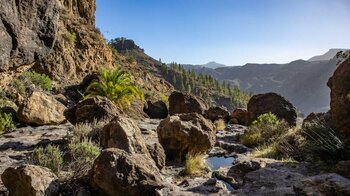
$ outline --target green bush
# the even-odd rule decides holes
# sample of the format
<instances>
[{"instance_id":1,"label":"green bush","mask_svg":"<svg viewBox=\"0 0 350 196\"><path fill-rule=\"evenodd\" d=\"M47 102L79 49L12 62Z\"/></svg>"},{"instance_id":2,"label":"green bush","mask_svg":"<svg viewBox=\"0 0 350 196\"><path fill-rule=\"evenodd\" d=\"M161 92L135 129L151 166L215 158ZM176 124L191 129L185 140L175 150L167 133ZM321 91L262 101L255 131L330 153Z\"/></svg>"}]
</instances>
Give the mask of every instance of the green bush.
<instances>
[{"instance_id":1,"label":"green bush","mask_svg":"<svg viewBox=\"0 0 350 196\"><path fill-rule=\"evenodd\" d=\"M144 101L144 96L141 90L133 83L131 75L127 72L120 68L113 70L102 70L101 75L101 82L97 81L93 81L88 87L85 93L89 96L95 96L97 95L106 97L119 106L124 106L125 104L130 105L134 98L138 98Z\"/></svg>"},{"instance_id":2,"label":"green bush","mask_svg":"<svg viewBox=\"0 0 350 196\"><path fill-rule=\"evenodd\" d=\"M0 98L0 108L6 107L10 107L16 110L18 109L17 105L13 102L7 99Z\"/></svg>"},{"instance_id":3,"label":"green bush","mask_svg":"<svg viewBox=\"0 0 350 196\"><path fill-rule=\"evenodd\" d=\"M70 43L74 46L75 46L77 39L77 37L75 32L71 32L67 31L65 34L65 37L69 42Z\"/></svg>"},{"instance_id":4,"label":"green bush","mask_svg":"<svg viewBox=\"0 0 350 196\"><path fill-rule=\"evenodd\" d=\"M16 127L14 122L13 121L12 116L11 114L1 113L0 114L0 134L4 132L5 131L7 131Z\"/></svg>"},{"instance_id":5,"label":"green bush","mask_svg":"<svg viewBox=\"0 0 350 196\"><path fill-rule=\"evenodd\" d=\"M73 169L74 176L77 178L81 177L87 174L88 172L91 168L95 159L99 156L100 152L100 149L98 145L90 141L87 140L82 142L74 143L69 144L68 148L72 159L71 165Z\"/></svg>"},{"instance_id":6,"label":"green bush","mask_svg":"<svg viewBox=\"0 0 350 196\"><path fill-rule=\"evenodd\" d=\"M26 90L30 85L34 85L36 89L37 88L41 90L47 91L51 91L52 89L52 81L47 75L38 73L34 71L28 71L30 72L26 72L14 80L12 81L11 86L15 88L18 93L22 95L25 95Z\"/></svg>"},{"instance_id":7,"label":"green bush","mask_svg":"<svg viewBox=\"0 0 350 196\"><path fill-rule=\"evenodd\" d=\"M55 173L58 174L63 164L63 159L59 147L57 146L48 145L46 148L41 148L43 147L36 148L32 154L31 159L34 165L37 165L49 168L50 169Z\"/></svg>"},{"instance_id":8,"label":"green bush","mask_svg":"<svg viewBox=\"0 0 350 196\"><path fill-rule=\"evenodd\" d=\"M248 146L251 147L255 147L269 143L273 142L279 137L283 134L287 132L289 128L288 124L283 120L279 120L274 114L270 113L266 113L259 116L252 124L244 135L242 135L240 139L243 144Z\"/></svg>"},{"instance_id":9,"label":"green bush","mask_svg":"<svg viewBox=\"0 0 350 196\"><path fill-rule=\"evenodd\" d=\"M169 109L169 101L167 96L163 94L160 95L161 100L165 103L168 109Z\"/></svg>"}]
</instances>

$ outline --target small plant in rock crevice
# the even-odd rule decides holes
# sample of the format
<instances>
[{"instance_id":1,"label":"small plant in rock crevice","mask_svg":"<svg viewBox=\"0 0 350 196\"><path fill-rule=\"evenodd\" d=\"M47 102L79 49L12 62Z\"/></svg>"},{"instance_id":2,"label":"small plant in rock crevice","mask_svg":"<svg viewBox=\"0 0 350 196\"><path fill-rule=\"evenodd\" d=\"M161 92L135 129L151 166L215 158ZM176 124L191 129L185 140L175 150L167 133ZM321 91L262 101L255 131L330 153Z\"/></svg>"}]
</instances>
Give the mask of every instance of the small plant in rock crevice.
<instances>
[{"instance_id":1,"label":"small plant in rock crevice","mask_svg":"<svg viewBox=\"0 0 350 196\"><path fill-rule=\"evenodd\" d=\"M12 116L11 114L1 113L0 114L0 134L2 134L5 130L5 132L14 128L16 128L16 126L14 122L13 121Z\"/></svg>"}]
</instances>

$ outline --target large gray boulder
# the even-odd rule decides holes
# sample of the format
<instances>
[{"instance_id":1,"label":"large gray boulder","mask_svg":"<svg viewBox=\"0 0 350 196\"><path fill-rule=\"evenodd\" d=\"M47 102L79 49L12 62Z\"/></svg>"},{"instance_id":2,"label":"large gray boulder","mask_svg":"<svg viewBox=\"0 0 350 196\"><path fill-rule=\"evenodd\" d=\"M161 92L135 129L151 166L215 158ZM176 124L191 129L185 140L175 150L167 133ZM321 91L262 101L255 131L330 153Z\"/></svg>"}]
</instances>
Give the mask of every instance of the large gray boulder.
<instances>
[{"instance_id":1,"label":"large gray boulder","mask_svg":"<svg viewBox=\"0 0 350 196\"><path fill-rule=\"evenodd\" d=\"M59 191L59 184L55 175L47 168L31 165L27 165L16 168L7 168L1 176L1 178L5 186L9 190L9 195L14 196L20 196L27 195L29 196L58 195Z\"/></svg>"},{"instance_id":2,"label":"large gray boulder","mask_svg":"<svg viewBox=\"0 0 350 196\"><path fill-rule=\"evenodd\" d=\"M33 92L29 97L19 108L17 112L17 116L20 121L24 123L38 125L46 125L59 124L65 121L64 112L66 108L63 104L59 102L54 98L44 93L40 92Z\"/></svg>"},{"instance_id":3,"label":"large gray boulder","mask_svg":"<svg viewBox=\"0 0 350 196\"><path fill-rule=\"evenodd\" d=\"M171 115L185 113L192 113L194 112L203 115L208 108L208 106L205 102L205 101L198 97L196 97L188 93L184 93L176 91L174 91L169 97L169 114Z\"/></svg>"},{"instance_id":4,"label":"large gray boulder","mask_svg":"<svg viewBox=\"0 0 350 196\"><path fill-rule=\"evenodd\" d=\"M212 123L201 115L196 113L189 113L185 114L178 114L167 118L160 122L157 130L159 141L165 150L166 156L169 161L180 162L184 161L188 153L196 154L205 153L211 149L215 143L216 137L215 133L216 131Z\"/></svg>"},{"instance_id":5,"label":"large gray boulder","mask_svg":"<svg viewBox=\"0 0 350 196\"><path fill-rule=\"evenodd\" d=\"M291 102L290 102L285 98L278 94L274 93L267 93L263 94L259 94L255 95L249 100L247 109L248 111L248 124L250 124L255 120L261 115L270 112L276 115L279 119L283 119L287 122L292 126L296 126L297 113L296 109Z\"/></svg>"},{"instance_id":6,"label":"large gray boulder","mask_svg":"<svg viewBox=\"0 0 350 196\"><path fill-rule=\"evenodd\" d=\"M156 191L163 187L163 180L157 167L153 163L148 156L142 154L128 153L126 151L114 148L103 150L99 157L95 161L91 171L90 180L93 185L99 189L101 195L121 196L146 195L155 195Z\"/></svg>"}]
</instances>

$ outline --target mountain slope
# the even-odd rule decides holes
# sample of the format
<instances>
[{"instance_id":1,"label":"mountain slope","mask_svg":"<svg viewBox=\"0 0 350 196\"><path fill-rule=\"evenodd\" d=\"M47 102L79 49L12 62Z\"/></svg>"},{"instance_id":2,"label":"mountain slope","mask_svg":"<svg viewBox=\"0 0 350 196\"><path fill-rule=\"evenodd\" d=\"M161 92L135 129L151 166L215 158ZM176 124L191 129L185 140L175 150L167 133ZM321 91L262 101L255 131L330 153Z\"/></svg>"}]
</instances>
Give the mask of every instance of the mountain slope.
<instances>
[{"instance_id":1,"label":"mountain slope","mask_svg":"<svg viewBox=\"0 0 350 196\"><path fill-rule=\"evenodd\" d=\"M315 56L309 59L308 61L320 61L329 60L333 58L338 52L343 51L343 52L349 50L347 49L330 49L329 51L322 55Z\"/></svg>"},{"instance_id":2,"label":"mountain slope","mask_svg":"<svg viewBox=\"0 0 350 196\"><path fill-rule=\"evenodd\" d=\"M327 80L333 73L336 68L337 59L333 59L324 61L311 61L298 60L285 64L247 64L243 66L229 67L223 67L215 69L202 69L196 68L194 69L197 73L208 74L218 79L228 81L233 85L239 86L242 90L255 93L276 92L286 96L292 103L296 105L300 112L307 114L311 112L323 112L328 110L330 100L329 95L330 91L326 85Z\"/></svg>"}]
</instances>

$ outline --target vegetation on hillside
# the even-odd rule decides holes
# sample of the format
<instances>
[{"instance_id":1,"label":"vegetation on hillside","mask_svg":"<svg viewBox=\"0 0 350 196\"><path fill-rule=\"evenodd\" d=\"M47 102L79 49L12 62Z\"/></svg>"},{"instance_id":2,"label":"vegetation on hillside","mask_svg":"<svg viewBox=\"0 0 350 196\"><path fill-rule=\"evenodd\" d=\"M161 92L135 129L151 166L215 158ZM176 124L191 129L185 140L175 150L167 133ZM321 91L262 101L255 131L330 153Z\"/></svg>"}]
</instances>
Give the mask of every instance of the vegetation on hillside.
<instances>
[{"instance_id":1,"label":"vegetation on hillside","mask_svg":"<svg viewBox=\"0 0 350 196\"><path fill-rule=\"evenodd\" d=\"M194 70L186 70L182 64L172 63L167 66L161 66L161 72L175 88L184 92L189 92L193 94L201 97L209 103L215 103L214 96L220 96L229 98L229 99L234 108L242 107L246 107L251 95L242 91L236 86L232 87L229 83L224 81L222 82L216 79L209 75L196 74Z\"/></svg>"},{"instance_id":2,"label":"vegetation on hillside","mask_svg":"<svg viewBox=\"0 0 350 196\"><path fill-rule=\"evenodd\" d=\"M52 81L47 75L38 73L34 71L29 71L24 73L20 76L12 81L10 85L15 91L21 95L25 95L28 88L31 88L37 90L48 91L48 92L52 91L53 86Z\"/></svg>"},{"instance_id":3,"label":"vegetation on hillside","mask_svg":"<svg viewBox=\"0 0 350 196\"><path fill-rule=\"evenodd\" d=\"M133 82L131 75L126 71L119 67L113 70L107 70L105 69L101 71L101 81L94 80L88 87L85 93L89 96L95 96L97 95L106 97L114 103L119 106L130 105L132 101L136 98L143 100L144 96L142 92Z\"/></svg>"}]
</instances>

